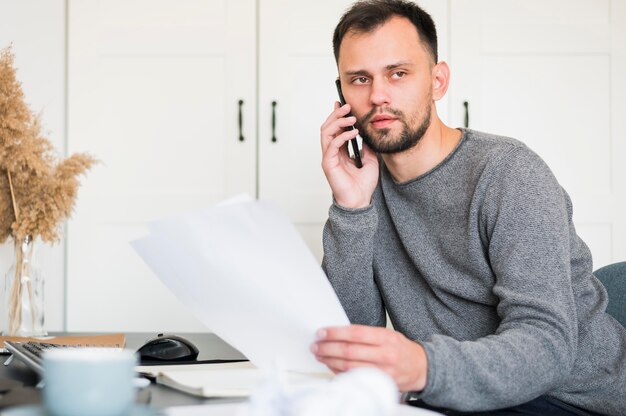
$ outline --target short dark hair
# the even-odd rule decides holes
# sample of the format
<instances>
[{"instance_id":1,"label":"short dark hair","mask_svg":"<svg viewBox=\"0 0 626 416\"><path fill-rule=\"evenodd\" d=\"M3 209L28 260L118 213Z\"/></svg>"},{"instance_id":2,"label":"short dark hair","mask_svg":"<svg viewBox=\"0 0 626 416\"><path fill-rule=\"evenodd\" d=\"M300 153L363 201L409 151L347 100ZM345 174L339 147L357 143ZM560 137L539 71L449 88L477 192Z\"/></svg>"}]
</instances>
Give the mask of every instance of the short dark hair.
<instances>
[{"instance_id":1,"label":"short dark hair","mask_svg":"<svg viewBox=\"0 0 626 416\"><path fill-rule=\"evenodd\" d=\"M425 11L414 3L403 0L363 0L355 3L344 13L335 29L333 36L333 48L335 59L338 63L341 42L348 32L368 33L373 31L393 17L403 17L408 19L415 27L422 42L437 64L438 60L436 28L432 17Z\"/></svg>"}]
</instances>

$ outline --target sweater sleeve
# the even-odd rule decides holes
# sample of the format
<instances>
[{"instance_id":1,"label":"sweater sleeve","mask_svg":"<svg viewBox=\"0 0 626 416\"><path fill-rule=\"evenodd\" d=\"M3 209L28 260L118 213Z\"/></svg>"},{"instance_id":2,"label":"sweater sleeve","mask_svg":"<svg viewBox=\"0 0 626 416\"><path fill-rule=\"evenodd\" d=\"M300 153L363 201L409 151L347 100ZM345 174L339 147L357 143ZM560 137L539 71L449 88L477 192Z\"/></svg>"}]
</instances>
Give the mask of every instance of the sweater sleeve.
<instances>
[{"instance_id":1,"label":"sweater sleeve","mask_svg":"<svg viewBox=\"0 0 626 416\"><path fill-rule=\"evenodd\" d=\"M495 334L471 341L458 341L446 336L438 335L423 343L428 359L428 381L421 398L430 404L462 410L481 410L507 407L526 402L551 391L571 372L577 349L577 316L570 267L569 223L571 219L566 195L544 162L526 147L518 146L502 157L499 163L483 173L484 195L479 224L485 250L495 277L493 293L498 299L497 312L501 322Z\"/></svg>"},{"instance_id":2,"label":"sweater sleeve","mask_svg":"<svg viewBox=\"0 0 626 416\"><path fill-rule=\"evenodd\" d=\"M376 210L373 205L360 209L346 209L333 202L329 212L329 216L323 232L323 240L324 256L322 266L328 277L350 320L354 324L385 326L385 317L384 306L373 276L373 264L374 238L377 228L378 220Z\"/></svg>"}]
</instances>

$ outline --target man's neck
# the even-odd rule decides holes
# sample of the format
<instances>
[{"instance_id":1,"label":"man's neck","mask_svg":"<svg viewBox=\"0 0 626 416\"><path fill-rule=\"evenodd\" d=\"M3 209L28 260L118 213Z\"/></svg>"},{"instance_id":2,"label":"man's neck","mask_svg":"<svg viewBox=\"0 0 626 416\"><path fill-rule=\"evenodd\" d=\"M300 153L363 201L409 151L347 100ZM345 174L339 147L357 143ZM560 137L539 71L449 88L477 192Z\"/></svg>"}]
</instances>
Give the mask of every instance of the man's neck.
<instances>
[{"instance_id":1,"label":"man's neck","mask_svg":"<svg viewBox=\"0 0 626 416\"><path fill-rule=\"evenodd\" d=\"M412 148L400 153L392 154L383 154L382 157L389 171L397 182L405 182L415 178L431 170L445 159L453 150L461 139L462 132L447 126L435 115L429 127L420 141Z\"/></svg>"}]
</instances>

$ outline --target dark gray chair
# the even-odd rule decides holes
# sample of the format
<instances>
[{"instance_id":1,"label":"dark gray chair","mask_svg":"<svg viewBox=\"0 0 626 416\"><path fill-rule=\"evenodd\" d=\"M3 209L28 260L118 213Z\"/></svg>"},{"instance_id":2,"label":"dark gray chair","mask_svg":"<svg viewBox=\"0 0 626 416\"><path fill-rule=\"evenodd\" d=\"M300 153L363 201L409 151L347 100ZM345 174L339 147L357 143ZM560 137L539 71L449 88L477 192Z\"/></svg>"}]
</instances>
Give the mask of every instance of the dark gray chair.
<instances>
[{"instance_id":1,"label":"dark gray chair","mask_svg":"<svg viewBox=\"0 0 626 416\"><path fill-rule=\"evenodd\" d=\"M595 271L594 275L600 280L607 290L608 294L609 300L606 312L612 316L626 327L626 262L620 262L605 266Z\"/></svg>"}]
</instances>

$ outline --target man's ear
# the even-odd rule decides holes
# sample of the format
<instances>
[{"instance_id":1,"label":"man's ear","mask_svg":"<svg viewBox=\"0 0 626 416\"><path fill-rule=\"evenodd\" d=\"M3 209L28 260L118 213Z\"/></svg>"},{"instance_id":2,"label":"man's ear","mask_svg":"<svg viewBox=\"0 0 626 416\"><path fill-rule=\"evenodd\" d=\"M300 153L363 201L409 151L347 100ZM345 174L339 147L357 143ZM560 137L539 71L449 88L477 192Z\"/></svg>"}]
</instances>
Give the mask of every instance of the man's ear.
<instances>
[{"instance_id":1,"label":"man's ear","mask_svg":"<svg viewBox=\"0 0 626 416\"><path fill-rule=\"evenodd\" d=\"M432 68L432 78L433 82L432 89L432 96L434 101L437 101L443 98L445 95L449 86L450 75L450 71L448 66L445 61L441 61Z\"/></svg>"}]
</instances>

